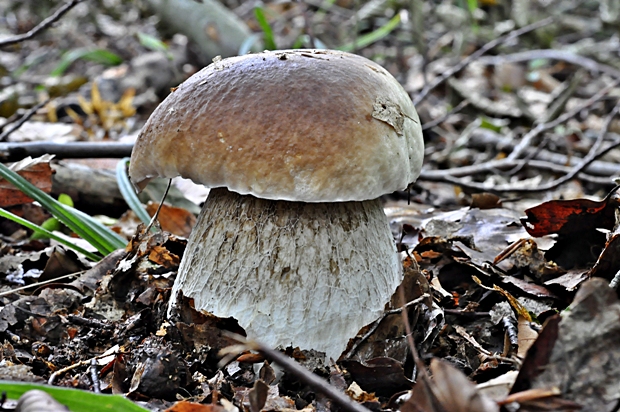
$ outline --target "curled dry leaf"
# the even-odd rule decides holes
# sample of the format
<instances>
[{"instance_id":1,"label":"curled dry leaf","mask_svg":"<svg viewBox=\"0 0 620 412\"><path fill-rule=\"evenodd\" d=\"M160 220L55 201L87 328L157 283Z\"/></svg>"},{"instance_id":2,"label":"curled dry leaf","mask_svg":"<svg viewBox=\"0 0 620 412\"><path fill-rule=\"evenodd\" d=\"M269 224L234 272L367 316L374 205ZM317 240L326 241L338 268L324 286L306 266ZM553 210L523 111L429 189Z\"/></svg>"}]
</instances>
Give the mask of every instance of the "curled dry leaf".
<instances>
[{"instance_id":1,"label":"curled dry leaf","mask_svg":"<svg viewBox=\"0 0 620 412\"><path fill-rule=\"evenodd\" d=\"M605 245L606 235L599 229L612 230L616 223L615 211L618 206L618 199L612 196L618 188L614 188L602 201L595 201L587 199L557 200L546 202L525 211L527 217L520 220L530 236L539 237L552 234L558 234L557 242L546 254L546 258L555 262L564 269L589 266L597 260Z\"/></svg>"}]
</instances>

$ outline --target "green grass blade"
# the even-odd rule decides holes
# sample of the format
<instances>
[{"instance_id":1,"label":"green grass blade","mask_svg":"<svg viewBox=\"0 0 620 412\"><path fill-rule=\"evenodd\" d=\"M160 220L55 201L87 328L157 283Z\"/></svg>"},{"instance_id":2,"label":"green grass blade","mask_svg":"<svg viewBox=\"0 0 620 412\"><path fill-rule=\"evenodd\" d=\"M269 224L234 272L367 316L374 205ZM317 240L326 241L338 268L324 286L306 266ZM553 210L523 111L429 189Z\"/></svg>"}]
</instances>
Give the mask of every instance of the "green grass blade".
<instances>
[{"instance_id":1,"label":"green grass blade","mask_svg":"<svg viewBox=\"0 0 620 412\"><path fill-rule=\"evenodd\" d=\"M398 27L401 21L400 14L397 14L391 19L383 26L372 32L359 37L355 42L348 43L342 46L338 47L338 50L349 52L366 47L375 42L385 37Z\"/></svg>"},{"instance_id":2,"label":"green grass blade","mask_svg":"<svg viewBox=\"0 0 620 412\"><path fill-rule=\"evenodd\" d=\"M106 227L89 216L83 213L62 204L4 165L0 163L0 176L6 180L27 195L37 201L48 211L73 231L92 245L100 252L105 255L126 245L126 241Z\"/></svg>"},{"instance_id":3,"label":"green grass blade","mask_svg":"<svg viewBox=\"0 0 620 412\"><path fill-rule=\"evenodd\" d=\"M114 53L104 49L79 48L79 49L72 50L66 53L62 56L61 61L58 66L49 74L54 77L60 76L70 67L72 63L79 59L83 59L110 66L120 65L124 61L121 57Z\"/></svg>"},{"instance_id":4,"label":"green grass blade","mask_svg":"<svg viewBox=\"0 0 620 412\"><path fill-rule=\"evenodd\" d=\"M5 392L8 399L19 399L19 397L29 390L36 389L45 391L57 401L65 405L72 411L105 412L115 411L132 412L148 412L148 410L143 408L123 397L119 395L113 395L97 394L81 390L62 388L45 385L6 381L0 381L0 392Z\"/></svg>"},{"instance_id":5,"label":"green grass blade","mask_svg":"<svg viewBox=\"0 0 620 412\"><path fill-rule=\"evenodd\" d=\"M70 214L75 215L80 222L83 223L101 239L110 245L112 251L123 248L127 245L127 241L119 235L91 216L77 209L64 205L60 205Z\"/></svg>"},{"instance_id":6,"label":"green grass blade","mask_svg":"<svg viewBox=\"0 0 620 412\"><path fill-rule=\"evenodd\" d=\"M263 38L265 49L270 50L276 50L277 48L274 37L272 29L265 15L263 8L259 5L254 8L255 17L257 21L263 32Z\"/></svg>"},{"instance_id":7,"label":"green grass blade","mask_svg":"<svg viewBox=\"0 0 620 412\"><path fill-rule=\"evenodd\" d=\"M128 205L140 219L144 224L148 225L151 219L137 196L128 176L126 167L129 161L129 158L123 158L117 163L116 172L117 183L120 191L124 199Z\"/></svg>"},{"instance_id":8,"label":"green grass blade","mask_svg":"<svg viewBox=\"0 0 620 412\"><path fill-rule=\"evenodd\" d=\"M66 246L84 255L89 259L93 261L97 261L101 260L101 257L78 246L61 237L56 235L52 232L31 222L20 217L4 209L0 208L0 216L6 218L32 230L37 233L47 238L53 239Z\"/></svg>"}]
</instances>

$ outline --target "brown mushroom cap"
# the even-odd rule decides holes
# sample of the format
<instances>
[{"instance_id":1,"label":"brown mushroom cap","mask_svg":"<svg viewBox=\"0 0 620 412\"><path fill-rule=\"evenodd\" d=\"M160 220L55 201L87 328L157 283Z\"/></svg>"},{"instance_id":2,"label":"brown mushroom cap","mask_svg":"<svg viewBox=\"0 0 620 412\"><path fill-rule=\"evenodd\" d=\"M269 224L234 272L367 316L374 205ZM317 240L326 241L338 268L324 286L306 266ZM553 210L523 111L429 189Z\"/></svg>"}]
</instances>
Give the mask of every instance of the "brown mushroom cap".
<instances>
[{"instance_id":1,"label":"brown mushroom cap","mask_svg":"<svg viewBox=\"0 0 620 412\"><path fill-rule=\"evenodd\" d=\"M286 50L245 55L216 61L187 80L165 99L149 119L139 136L131 157L130 177L140 190L154 177L184 177L209 187L225 187L240 194L248 194L267 199L312 202L323 202L372 199L393 191L403 189L419 175L423 156L423 143L420 122L409 96L395 79L382 67L363 57L338 51L316 50Z\"/></svg>"}]
</instances>

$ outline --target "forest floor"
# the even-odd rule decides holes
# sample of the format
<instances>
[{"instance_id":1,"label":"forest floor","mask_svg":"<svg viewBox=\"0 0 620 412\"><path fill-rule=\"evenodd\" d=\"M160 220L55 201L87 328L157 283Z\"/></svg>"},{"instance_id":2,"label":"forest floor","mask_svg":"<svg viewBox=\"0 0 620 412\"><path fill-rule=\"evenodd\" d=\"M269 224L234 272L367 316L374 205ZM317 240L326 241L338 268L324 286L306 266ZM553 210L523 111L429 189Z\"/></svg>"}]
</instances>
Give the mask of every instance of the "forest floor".
<instances>
[{"instance_id":1,"label":"forest floor","mask_svg":"<svg viewBox=\"0 0 620 412\"><path fill-rule=\"evenodd\" d=\"M392 1L223 2L224 12L207 1L180 0L173 11L152 0L125 2L118 0L48 2L0 0L0 160L52 195L68 194L76 208L103 221L128 241L128 247L113 252L96 264L50 239L33 239L31 231L0 217L0 379L41 383L105 393L123 394L149 410L280 411L346 409L305 375L321 377L360 406L371 410L436 411L615 411L620 407L620 304L616 293L620 268L616 180L620 175L620 63L619 14L610 1ZM422 122L425 144L424 168L410 190L385 196L383 205L403 261L408 305L405 311L396 302L379 322L360 332L340 360L326 361L318 354L288 347L282 352L307 367L300 371L289 366L271 367L274 350L248 345L253 351L221 361L220 350L240 343L226 332L239 331L224 319L198 315L192 323L170 323L165 312L181 257L207 189L177 178L158 219L162 230L148 235L138 229L140 222L119 191L115 171L152 111L172 89L216 57L274 46L280 49L326 47L354 52L377 62L395 76L411 96ZM39 225L49 220L51 214L0 180L0 207ZM237 17L238 30L255 40L224 45L233 35L184 13ZM153 215L167 183L155 180L140 197ZM31 36L25 34L66 4L67 10L53 25ZM89 144L86 155L71 143ZM57 227L61 235L72 236L66 228ZM25 37L11 44L5 41L20 35Z\"/></svg>"}]
</instances>

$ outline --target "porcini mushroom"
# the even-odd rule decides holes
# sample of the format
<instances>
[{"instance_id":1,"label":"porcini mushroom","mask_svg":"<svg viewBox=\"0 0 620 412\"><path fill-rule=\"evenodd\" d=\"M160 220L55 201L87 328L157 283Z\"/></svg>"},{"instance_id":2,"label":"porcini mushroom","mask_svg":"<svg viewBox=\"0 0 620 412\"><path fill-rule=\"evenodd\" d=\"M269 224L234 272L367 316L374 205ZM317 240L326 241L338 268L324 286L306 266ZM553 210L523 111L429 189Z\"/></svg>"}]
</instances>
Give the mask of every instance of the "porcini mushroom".
<instances>
[{"instance_id":1,"label":"porcini mushroom","mask_svg":"<svg viewBox=\"0 0 620 412\"><path fill-rule=\"evenodd\" d=\"M324 352L335 360L360 328L378 318L403 277L401 266L379 196L405 188L419 176L423 157L423 140L419 119L408 94L384 68L361 56L329 50L289 50L257 53L217 61L185 81L158 106L139 135L131 157L129 175L139 190L153 177L184 177L213 188L192 231L173 289L168 315L186 298L193 300L194 309L223 317L234 317L249 336L274 347L294 346Z\"/></svg>"}]
</instances>

